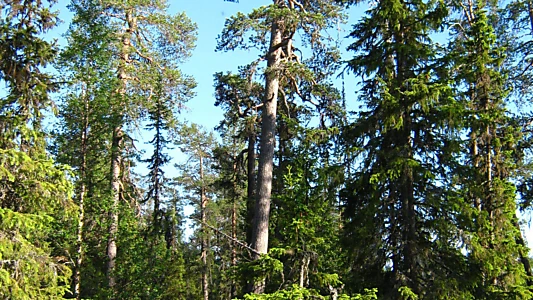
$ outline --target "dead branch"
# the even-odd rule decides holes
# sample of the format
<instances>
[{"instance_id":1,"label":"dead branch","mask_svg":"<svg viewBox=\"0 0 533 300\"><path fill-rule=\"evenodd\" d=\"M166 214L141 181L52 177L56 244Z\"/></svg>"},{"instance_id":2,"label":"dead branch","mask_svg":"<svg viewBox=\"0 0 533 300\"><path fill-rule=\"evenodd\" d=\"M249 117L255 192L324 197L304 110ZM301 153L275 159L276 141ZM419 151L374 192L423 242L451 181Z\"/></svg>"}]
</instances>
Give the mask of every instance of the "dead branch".
<instances>
[{"instance_id":1,"label":"dead branch","mask_svg":"<svg viewBox=\"0 0 533 300\"><path fill-rule=\"evenodd\" d=\"M211 225L198 219L198 218L193 217L191 218L197 221L211 229L237 244L238 245L258 255L262 255L263 254L259 252L246 244L246 243L234 238L218 229Z\"/></svg>"}]
</instances>

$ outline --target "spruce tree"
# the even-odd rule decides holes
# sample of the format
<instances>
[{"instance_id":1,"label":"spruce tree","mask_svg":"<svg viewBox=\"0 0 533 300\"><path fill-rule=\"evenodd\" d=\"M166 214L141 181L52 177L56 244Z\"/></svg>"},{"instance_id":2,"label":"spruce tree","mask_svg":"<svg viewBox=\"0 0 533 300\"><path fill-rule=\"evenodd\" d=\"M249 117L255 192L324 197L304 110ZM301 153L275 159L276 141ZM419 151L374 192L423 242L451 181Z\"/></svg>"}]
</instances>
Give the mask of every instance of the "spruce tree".
<instances>
[{"instance_id":1,"label":"spruce tree","mask_svg":"<svg viewBox=\"0 0 533 300\"><path fill-rule=\"evenodd\" d=\"M519 299L526 299L532 296L527 287L527 264L519 263L527 259L525 244L518 242L522 239L516 214L516 188L512 178L517 170L516 157L521 136L520 130L505 104L507 93L505 89L506 78L501 68L504 57L504 49L498 46L489 13L492 4L484 1L466 3L462 11L465 19L457 21L463 25L456 28L455 52L457 57L454 63L458 70L456 74L458 97L465 108L462 121L467 138L462 141L462 154L458 157L464 165L456 170L456 176L461 176L461 180L456 182L460 194L468 208L463 211L465 222L461 228L470 234L465 241L472 285L472 295L477 299L505 299L511 297Z\"/></svg>"},{"instance_id":2,"label":"spruce tree","mask_svg":"<svg viewBox=\"0 0 533 300\"><path fill-rule=\"evenodd\" d=\"M455 292L453 286L457 281L450 271L457 268L453 260L461 256L457 249L450 249L447 231L452 227L446 212L447 200L441 182L446 177L445 168L440 160L445 154L447 116L442 107L449 105L449 89L446 84L439 81L439 64L437 49L429 35L438 31L447 15L445 3L437 1L412 1L392 0L372 3L365 16L355 25L350 35L356 41L348 48L356 54L349 62L349 67L362 80L360 99L364 104L355 121L347 127L344 133L347 148L353 160L350 167L356 170L343 192L346 248L350 249L349 262L351 288L356 291L369 287L377 287L383 299L395 299L406 293L413 293L423 298L432 299L443 292L435 288L448 279L447 291Z\"/></svg>"},{"instance_id":3,"label":"spruce tree","mask_svg":"<svg viewBox=\"0 0 533 300\"><path fill-rule=\"evenodd\" d=\"M167 103L164 98L165 96L162 92L162 82L155 87L152 97L154 104L148 111L148 116L150 123L148 123L146 129L154 131L154 135L150 142L153 146L153 155L147 160L149 169L148 178L149 185L145 201L149 200L153 201L153 206L152 215L153 220L151 225L154 235L159 235L162 231L162 226L164 215L161 205L163 201L163 194L166 182L168 182L168 178L165 177L163 167L169 163L170 159L169 155L165 152L170 142L165 135L168 134L168 130L175 126L176 121L171 108L173 103Z\"/></svg>"},{"instance_id":4,"label":"spruce tree","mask_svg":"<svg viewBox=\"0 0 533 300\"><path fill-rule=\"evenodd\" d=\"M67 177L70 173L68 167L56 164L46 150L46 134L43 128L44 113L54 107L50 94L58 89L58 85L55 78L43 69L56 59L57 49L54 44L45 40L42 35L55 26L58 20L56 14L51 12L53 2L15 1L1 1L0 6L0 82L6 87L0 98L0 297L7 299L61 299L69 289L68 282L72 272L67 264L68 247L72 246L75 239L70 225L76 222L76 207L70 199L72 186Z\"/></svg>"}]
</instances>

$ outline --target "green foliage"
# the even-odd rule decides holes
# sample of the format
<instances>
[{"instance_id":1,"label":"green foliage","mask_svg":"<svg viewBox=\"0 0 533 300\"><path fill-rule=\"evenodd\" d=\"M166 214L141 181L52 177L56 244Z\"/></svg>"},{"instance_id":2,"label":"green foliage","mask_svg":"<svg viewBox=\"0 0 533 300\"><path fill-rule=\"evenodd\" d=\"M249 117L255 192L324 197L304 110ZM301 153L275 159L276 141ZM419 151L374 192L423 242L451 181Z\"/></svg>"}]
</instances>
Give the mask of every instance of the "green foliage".
<instances>
[{"instance_id":1,"label":"green foliage","mask_svg":"<svg viewBox=\"0 0 533 300\"><path fill-rule=\"evenodd\" d=\"M120 251L117 257L117 292L116 297L122 299L177 299L186 298L187 291L185 280L185 263L179 250L180 246L175 244L175 248L169 248L163 236L155 235L151 227L139 226L138 221L135 215L127 212L132 210L125 208L120 209L123 211L119 230L121 234L117 243Z\"/></svg>"},{"instance_id":2,"label":"green foliage","mask_svg":"<svg viewBox=\"0 0 533 300\"><path fill-rule=\"evenodd\" d=\"M63 52L59 63L70 85L62 106L61 130L57 130L55 152L62 161L72 165L77 172L77 187L85 186L85 215L82 240L81 297L110 298L114 292L104 289L106 278L106 245L101 241L108 239L111 226L115 226L107 216L111 213L119 214L118 262L130 270L117 266L117 284L121 289L121 297L134 299L138 298L165 299L171 291L184 290L179 285L183 264L176 252L176 226L170 209L162 208L173 188L164 186L169 182L164 176L162 168L169 161L164 151L168 142L165 134L175 126L175 117L184 104L193 94L194 80L180 71L177 67L190 56L196 37L196 25L183 13L169 15L167 1L107 1L73 0L69 6L74 15L67 37L69 44ZM155 153L150 159L150 185L144 198L130 167L134 167L139 154L127 132L141 124L147 116L149 121L148 128L155 130ZM109 163L112 157L120 159L119 191L114 191L109 187L110 174ZM149 200L156 203L149 230L138 204ZM125 134L123 144L115 145L111 135L119 127ZM129 205L121 205L115 209L121 199ZM170 286L172 276L177 286ZM144 281L147 275L154 280ZM156 266L154 261L162 263Z\"/></svg>"},{"instance_id":3,"label":"green foliage","mask_svg":"<svg viewBox=\"0 0 533 300\"><path fill-rule=\"evenodd\" d=\"M270 248L268 254L262 256L258 259L251 262L247 264L241 264L241 267L246 269L246 272L242 273L250 272L259 279L266 278L264 277L271 276L280 275L283 271L283 263L279 259L275 258L278 257L285 253L285 249L275 248Z\"/></svg>"},{"instance_id":4,"label":"green foliage","mask_svg":"<svg viewBox=\"0 0 533 300\"><path fill-rule=\"evenodd\" d=\"M70 200L72 185L67 179L70 175L68 167L55 164L45 151L46 141L42 126L43 112L54 105L48 95L57 88L52 76L42 70L56 58L56 49L54 44L47 41L41 36L57 24L56 14L51 12L50 8L40 1L1 1L0 6L0 81L6 88L0 99L0 297L8 299L60 299L68 291L71 272L68 266L68 246L72 244L72 237L68 233L76 207ZM56 234L55 229L64 227L64 231Z\"/></svg>"},{"instance_id":5,"label":"green foliage","mask_svg":"<svg viewBox=\"0 0 533 300\"><path fill-rule=\"evenodd\" d=\"M292 300L315 299L326 299L326 298L316 294L316 292L308 289L302 288L294 284L290 289L282 290L276 292L271 294L251 294L245 295L244 300L278 300L285 299Z\"/></svg>"},{"instance_id":6,"label":"green foliage","mask_svg":"<svg viewBox=\"0 0 533 300\"><path fill-rule=\"evenodd\" d=\"M408 287L404 286L399 288L399 292L401 299L406 300L417 300L420 298Z\"/></svg>"},{"instance_id":7,"label":"green foliage","mask_svg":"<svg viewBox=\"0 0 533 300\"><path fill-rule=\"evenodd\" d=\"M348 296L344 294L339 296L338 300L377 300L378 298L377 293L378 295L378 290L374 288L375 289L364 289L364 292L360 294L356 294L355 296Z\"/></svg>"},{"instance_id":8,"label":"green foliage","mask_svg":"<svg viewBox=\"0 0 533 300\"><path fill-rule=\"evenodd\" d=\"M216 176L213 169L213 152L218 143L213 133L207 130L203 127L197 124L190 124L184 123L177 126L177 139L174 141L178 148L189 157L185 163L175 165L180 169L181 173L175 179L177 183L183 187L186 192L185 198L195 205L201 205L200 200L200 191L204 187L208 198L212 198L213 192L212 186ZM200 167L204 173L204 178L201 178Z\"/></svg>"},{"instance_id":9,"label":"green foliage","mask_svg":"<svg viewBox=\"0 0 533 300\"><path fill-rule=\"evenodd\" d=\"M506 80L501 68L505 55L505 50L497 43L490 10L490 3L478 1L470 5L470 12L466 17L468 21L463 28L457 31L452 55L459 71L456 77L458 94L457 98L466 108L460 117L464 118L464 133L469 136L462 143L461 153L457 155L458 166L455 170L456 176L460 176L462 182L457 181L458 195L464 198L465 206L460 213L464 221L457 225L465 232L465 249L468 253L467 263L471 266L468 275L472 279L468 288L476 299L503 299L509 297L520 299L530 297L524 288L527 283L528 263L524 264L525 245L519 242L522 238L516 222L516 188L511 177L516 173L517 166L514 155L521 138L520 130L509 113L505 103L507 95Z\"/></svg>"},{"instance_id":10,"label":"green foliage","mask_svg":"<svg viewBox=\"0 0 533 300\"><path fill-rule=\"evenodd\" d=\"M7 299L62 299L64 294L69 290L68 282L72 271L65 265L67 257L52 257L49 243L45 241L50 233L53 218L44 214L19 213L9 209L0 208L0 297Z\"/></svg>"},{"instance_id":11,"label":"green foliage","mask_svg":"<svg viewBox=\"0 0 533 300\"><path fill-rule=\"evenodd\" d=\"M117 95L119 85L107 92L113 96L112 115L119 119L113 122L128 121L138 125L139 119L146 115L147 110L154 109L155 102L151 95L158 90L159 85L164 87L164 98L172 112L178 111L188 99L194 95L192 91L196 84L192 78L182 73L178 68L179 64L188 58L196 40L196 25L183 13L172 15L167 14L168 3L164 1L140 2L135 1L129 2L79 0L71 2L70 9L76 13L70 32L72 46L66 54L78 58L79 64L84 64L89 59L97 59L96 67L106 72L115 71L115 84L122 84L121 93L127 96L127 102ZM105 54L110 55L106 61L99 60ZM122 27L124 21L128 26L127 30Z\"/></svg>"},{"instance_id":12,"label":"green foliage","mask_svg":"<svg viewBox=\"0 0 533 300\"><path fill-rule=\"evenodd\" d=\"M66 37L68 44L58 58L56 45L42 37L59 21L50 6L56 1L0 1L0 81L5 87L0 94L0 299L60 299L66 297L101 299L201 299L204 282L208 282L209 299L334 299L347 300L406 299L533 299L531 262L515 208L518 200L522 209L530 209L533 197L531 174L531 115L521 111L531 97L531 4L527 1L509 1L504 13L495 1L386 0L368 1L367 12L352 28L350 50L354 56L346 64L358 79L360 107L350 119L345 99L332 80L341 70L340 42L330 37L344 22L343 6L363 3L358 0L280 0L228 18L217 42L216 51L258 50L259 58L234 72L215 73L215 105L224 109L224 119L217 128L222 140L199 125L176 121L184 102L193 97L194 80L178 69L191 54L196 40L196 25L183 13L168 15L169 3L163 0L73 0L69 6L74 15ZM268 253L250 262L253 251L249 246L256 189L258 138L265 117L260 114L268 102L263 81L274 77L279 85L279 98L273 130L274 155ZM118 254L112 274L117 286L108 289L106 246L114 213L120 214L117 237ZM153 155L143 161L132 137L136 127L152 134ZM182 206L193 204L197 211L190 216L196 223L188 242L183 241ZM188 158L176 166L180 175L170 180L164 171L172 159L170 142ZM81 295L72 295L71 267L81 258ZM113 190L109 185L111 157L118 158L120 188ZM47 112L59 113L51 144L42 124L55 117ZM51 63L60 68L64 90L47 70ZM245 294L249 286L264 280L264 294ZM149 164L145 180L135 173L140 162ZM123 145L112 140L116 127L124 133ZM279 30L281 42L271 46L270 33ZM444 34L450 38L447 47L433 41ZM58 110L49 95L61 91ZM84 198L84 210L78 210L72 199ZM275 65L264 65L275 53L280 54ZM509 103L519 104L516 111Z\"/></svg>"},{"instance_id":13,"label":"green foliage","mask_svg":"<svg viewBox=\"0 0 533 300\"><path fill-rule=\"evenodd\" d=\"M2 179L1 185L3 196L0 202L1 207L10 208L16 211L32 213L37 212L52 214L59 209L74 209L68 198L72 190L71 184L66 178L70 168L63 166L56 166L52 160L42 155L36 157L32 157L26 153L15 149L0 149L0 175Z\"/></svg>"},{"instance_id":14,"label":"green foliage","mask_svg":"<svg viewBox=\"0 0 533 300\"><path fill-rule=\"evenodd\" d=\"M345 280L352 291L358 291L368 287L377 287L382 299L399 299L399 288L405 286L424 299L455 298L465 267L460 249L448 246L457 244L458 233L453 223L453 212L447 209L455 201L442 183L448 178L446 157L453 133L449 134L458 105L453 100L448 78L439 77L444 70L440 48L433 41L433 35L438 34L448 15L447 7L443 1L419 1L409 2L392 0L379 2L369 7L365 16L355 25L350 35L356 41L348 48L355 53L348 65L362 81L360 98L364 103L354 122L345 128L343 135L350 168L355 169L341 194L345 207L344 245L349 249L347 268L351 270Z\"/></svg>"},{"instance_id":15,"label":"green foliage","mask_svg":"<svg viewBox=\"0 0 533 300\"><path fill-rule=\"evenodd\" d=\"M325 300L331 298L328 296L323 296L319 294L314 290L300 287L297 285L292 285L289 289L279 290L273 293L267 294L248 294L244 296L244 300L298 300L317 299L321 299ZM340 300L377 300L377 289L366 289L363 294L358 294L354 296L349 296L344 294L339 296L337 299Z\"/></svg>"},{"instance_id":16,"label":"green foliage","mask_svg":"<svg viewBox=\"0 0 533 300\"><path fill-rule=\"evenodd\" d=\"M51 104L49 93L57 88L51 75L41 70L53 61L57 53L55 45L45 40L42 35L55 26L57 21L57 14L52 12L50 7L40 1L19 2L1 1L0 6L0 79L6 86L6 93L0 98L0 119L2 131L1 145L16 139L18 134L24 134L24 130L19 125L31 121L35 129L39 129L43 109L50 108ZM55 1L50 1L51 6Z\"/></svg>"}]
</instances>

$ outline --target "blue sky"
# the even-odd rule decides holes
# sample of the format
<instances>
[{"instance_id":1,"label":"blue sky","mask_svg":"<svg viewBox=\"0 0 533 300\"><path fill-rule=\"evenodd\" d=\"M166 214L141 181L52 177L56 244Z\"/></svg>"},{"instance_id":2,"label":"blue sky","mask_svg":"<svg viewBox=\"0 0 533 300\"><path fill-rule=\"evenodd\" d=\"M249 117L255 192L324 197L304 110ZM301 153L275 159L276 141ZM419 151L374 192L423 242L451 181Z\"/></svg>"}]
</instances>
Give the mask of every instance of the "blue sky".
<instances>
[{"instance_id":1,"label":"blue sky","mask_svg":"<svg viewBox=\"0 0 533 300\"><path fill-rule=\"evenodd\" d=\"M258 58L258 53L251 51L238 51L233 53L215 52L216 42L217 36L221 33L226 18L238 12L248 12L257 6L268 4L270 1L256 1L244 0L239 3L227 2L220 0L203 1L175 1L170 8L185 11L188 16L198 25L198 36L197 45L193 55L188 62L183 65L182 69L184 73L191 75L196 79L198 86L196 90L197 96L188 102L187 106L191 109L186 118L193 122L201 124L208 128L214 128L222 120L222 111L218 108L214 106L214 101L213 74L217 72L236 71L238 66L247 64ZM206 5L199 4L202 2Z\"/></svg>"}]
</instances>

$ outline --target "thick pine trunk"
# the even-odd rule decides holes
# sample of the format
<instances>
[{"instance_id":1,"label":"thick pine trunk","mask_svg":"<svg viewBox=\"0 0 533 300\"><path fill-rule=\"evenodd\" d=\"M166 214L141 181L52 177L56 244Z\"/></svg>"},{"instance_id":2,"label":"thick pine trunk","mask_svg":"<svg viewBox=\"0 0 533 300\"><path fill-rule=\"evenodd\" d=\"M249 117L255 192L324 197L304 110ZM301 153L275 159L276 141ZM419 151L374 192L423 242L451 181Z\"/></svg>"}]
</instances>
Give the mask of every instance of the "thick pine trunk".
<instances>
[{"instance_id":1,"label":"thick pine trunk","mask_svg":"<svg viewBox=\"0 0 533 300\"><path fill-rule=\"evenodd\" d=\"M252 247L258 252L254 254L254 259L259 259L261 254L266 254L268 249L270 205L272 186L273 162L275 143L277 105L279 86L279 73L281 50L282 35L279 20L272 23L270 48L267 58L267 70L265 88L264 104L262 116L260 148L257 187L257 201L255 207L253 232L252 237ZM257 279L253 284L252 293L263 293L265 286L265 279Z\"/></svg>"}]
</instances>

